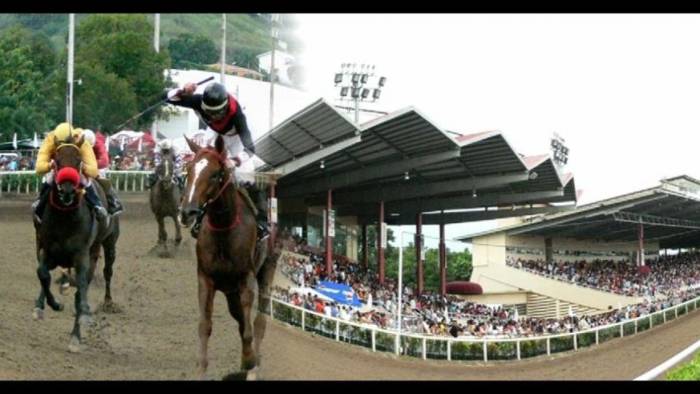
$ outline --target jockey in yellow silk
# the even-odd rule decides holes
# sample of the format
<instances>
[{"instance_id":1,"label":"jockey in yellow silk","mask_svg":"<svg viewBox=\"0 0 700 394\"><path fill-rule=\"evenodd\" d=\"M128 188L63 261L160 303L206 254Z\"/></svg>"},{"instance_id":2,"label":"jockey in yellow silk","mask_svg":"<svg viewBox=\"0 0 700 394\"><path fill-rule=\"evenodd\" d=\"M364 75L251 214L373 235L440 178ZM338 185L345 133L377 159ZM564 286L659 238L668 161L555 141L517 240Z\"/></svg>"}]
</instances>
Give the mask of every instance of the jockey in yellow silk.
<instances>
[{"instance_id":1,"label":"jockey in yellow silk","mask_svg":"<svg viewBox=\"0 0 700 394\"><path fill-rule=\"evenodd\" d=\"M86 192L85 196L88 203L94 210L98 219L102 221L108 218L108 212L101 204L91 180L99 175L97 163L92 147L88 141L79 141L83 129L73 127L69 124L64 122L60 124L52 131L48 135L44 140L38 154L36 165L36 171L37 175L43 176L43 184L37 200L31 205L36 219L40 224L44 208L48 200L49 194L54 182L54 173L52 170L52 164L54 155L59 144L66 141L72 136L74 142L82 142L81 146L78 146L82 161L80 179L81 185L85 188Z\"/></svg>"}]
</instances>

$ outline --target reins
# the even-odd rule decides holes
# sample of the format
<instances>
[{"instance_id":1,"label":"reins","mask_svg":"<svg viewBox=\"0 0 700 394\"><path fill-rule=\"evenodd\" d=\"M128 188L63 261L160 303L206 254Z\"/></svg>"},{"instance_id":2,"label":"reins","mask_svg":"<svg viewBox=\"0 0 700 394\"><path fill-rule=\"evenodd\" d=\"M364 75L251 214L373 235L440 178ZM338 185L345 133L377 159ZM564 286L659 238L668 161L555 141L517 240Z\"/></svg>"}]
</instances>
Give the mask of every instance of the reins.
<instances>
[{"instance_id":1,"label":"reins","mask_svg":"<svg viewBox=\"0 0 700 394\"><path fill-rule=\"evenodd\" d=\"M207 216L206 224L210 230L216 232L227 231L233 229L239 225L241 221L241 210L240 198L237 194L237 191L234 191L234 200L236 207L236 214L235 218L230 225L223 227L218 227L211 223L211 217ZM206 214L207 207L220 198L226 189L233 184L233 175L229 172L227 172L228 178L219 189L215 196L209 199L200 207L201 215ZM226 167L226 157L211 149L202 149L200 152L213 154L218 160L220 165L225 169Z\"/></svg>"}]
</instances>

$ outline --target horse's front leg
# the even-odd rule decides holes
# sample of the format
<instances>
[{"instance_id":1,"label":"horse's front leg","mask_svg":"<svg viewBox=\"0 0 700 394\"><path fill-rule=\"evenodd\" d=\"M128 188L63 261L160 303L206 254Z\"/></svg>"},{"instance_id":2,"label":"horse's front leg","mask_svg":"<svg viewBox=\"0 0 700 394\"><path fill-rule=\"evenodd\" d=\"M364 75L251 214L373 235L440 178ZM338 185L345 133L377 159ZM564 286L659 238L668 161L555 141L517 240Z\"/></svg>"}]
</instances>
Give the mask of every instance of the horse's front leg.
<instances>
[{"instance_id":1,"label":"horse's front leg","mask_svg":"<svg viewBox=\"0 0 700 394\"><path fill-rule=\"evenodd\" d=\"M251 270L240 283L239 292L240 305L242 313L242 321L239 321L239 327L242 343L242 351L241 368L246 371L255 368L258 362L254 344L254 330L253 323L257 316L258 298L257 300L258 290L258 286L256 278Z\"/></svg>"},{"instance_id":2,"label":"horse's front leg","mask_svg":"<svg viewBox=\"0 0 700 394\"><path fill-rule=\"evenodd\" d=\"M75 310L76 311L73 330L71 334L71 340L69 346L69 352L80 352L81 330L81 326L87 326L93 323L88 302L87 293L89 284L88 277L90 274L90 256L86 253L82 253L74 258L74 265L76 273L77 289L74 300Z\"/></svg>"},{"instance_id":3,"label":"horse's front leg","mask_svg":"<svg viewBox=\"0 0 700 394\"><path fill-rule=\"evenodd\" d=\"M204 379L208 365L208 359L207 355L208 341L212 331L212 323L213 301L215 293L214 284L205 274L198 270L198 290L200 317L199 326L199 337L200 341L199 358L199 368L198 373L199 379Z\"/></svg>"},{"instance_id":4,"label":"horse's front leg","mask_svg":"<svg viewBox=\"0 0 700 394\"><path fill-rule=\"evenodd\" d=\"M40 318L44 308L44 297L51 308L55 311L62 311L64 306L56 301L50 289L50 284L51 276L46 259L45 252L42 250L39 254L40 256L37 271L37 275L40 282L41 288L40 294L36 301L35 306L35 313L36 311Z\"/></svg>"},{"instance_id":5,"label":"horse's front leg","mask_svg":"<svg viewBox=\"0 0 700 394\"><path fill-rule=\"evenodd\" d=\"M157 214L158 228L159 228L158 235L158 244L162 244L166 243L167 239L167 233L165 229L164 220L164 216L158 215Z\"/></svg>"},{"instance_id":6,"label":"horse's front leg","mask_svg":"<svg viewBox=\"0 0 700 394\"><path fill-rule=\"evenodd\" d=\"M181 227L177 219L178 213L175 213L172 217L173 219L175 230L176 231L175 244L178 245L180 244L182 240L182 236L180 227Z\"/></svg>"}]
</instances>

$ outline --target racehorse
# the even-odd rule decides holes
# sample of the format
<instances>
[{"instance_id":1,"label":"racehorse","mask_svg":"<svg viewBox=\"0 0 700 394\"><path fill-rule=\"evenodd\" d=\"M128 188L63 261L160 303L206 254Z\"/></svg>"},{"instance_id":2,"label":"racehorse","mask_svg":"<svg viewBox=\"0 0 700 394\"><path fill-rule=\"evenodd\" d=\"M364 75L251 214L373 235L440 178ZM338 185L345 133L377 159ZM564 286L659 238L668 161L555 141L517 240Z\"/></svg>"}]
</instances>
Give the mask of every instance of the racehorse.
<instances>
[{"instance_id":1,"label":"racehorse","mask_svg":"<svg viewBox=\"0 0 700 394\"><path fill-rule=\"evenodd\" d=\"M214 149L210 147L203 148L186 138L187 143L196 156L187 166L187 182L180 212L181 222L188 227L195 215L203 215L203 224L198 236L196 245L199 307L200 312L199 329L200 348L199 353L199 377L204 378L208 367L207 348L212 329L213 300L217 289L226 295L229 312L238 323L242 345L241 368L247 379L255 379L260 361L260 346L265 332L266 316L257 310L260 300L269 295L269 290L274 274L276 260L272 256L265 258L266 252L259 248L256 252L256 222L254 208L243 195L244 189L237 186L234 177L234 171L227 168L223 137L217 136Z\"/></svg>"},{"instance_id":2,"label":"racehorse","mask_svg":"<svg viewBox=\"0 0 700 394\"><path fill-rule=\"evenodd\" d=\"M171 155L164 155L163 160L156 169L156 182L151 189L149 198L151 210L154 214L158 222L158 244L165 244L167 240L167 233L165 229L164 218L171 217L175 225L176 235L175 244L179 245L182 239L180 225L177 218L178 214L180 199L180 189L176 182L176 178L174 174L174 163Z\"/></svg>"},{"instance_id":3,"label":"racehorse","mask_svg":"<svg viewBox=\"0 0 700 394\"><path fill-rule=\"evenodd\" d=\"M35 221L37 256L38 264L37 273L41 286L40 294L35 303L34 318L38 320L42 319L46 301L54 311L60 311L64 309L63 305L56 301L50 289L50 272L58 266L75 269L77 288L74 301L76 313L69 348L71 352L80 352L81 327L93 323L88 302L87 291L94 274L100 252L100 247L104 248L105 258L104 275L106 288L104 302L106 308L112 306L111 289L112 268L116 255L116 245L119 235L119 218L115 217L105 223L99 223L83 197L84 192L71 181L60 181L63 174L73 173L77 178L82 162L79 148L83 142L82 135L76 142L72 136L65 142L56 144L57 148L54 157L54 170L57 175L49 196L49 203L43 213L40 224ZM95 182L95 188L104 207L107 203L106 196L100 184Z\"/></svg>"}]
</instances>

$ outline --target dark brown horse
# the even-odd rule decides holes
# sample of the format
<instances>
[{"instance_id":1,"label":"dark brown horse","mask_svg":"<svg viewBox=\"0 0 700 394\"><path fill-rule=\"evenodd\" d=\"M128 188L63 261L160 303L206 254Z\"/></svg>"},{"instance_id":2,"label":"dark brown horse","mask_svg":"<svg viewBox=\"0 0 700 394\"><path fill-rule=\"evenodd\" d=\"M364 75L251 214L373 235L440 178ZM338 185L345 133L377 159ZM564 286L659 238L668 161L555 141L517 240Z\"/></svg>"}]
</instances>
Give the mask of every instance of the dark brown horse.
<instances>
[{"instance_id":1,"label":"dark brown horse","mask_svg":"<svg viewBox=\"0 0 700 394\"><path fill-rule=\"evenodd\" d=\"M187 141L195 156L187 167L187 183L181 207L181 223L190 225L194 216L203 214L203 224L197 239L196 248L200 318L199 327L200 348L199 357L199 377L204 378L208 364L207 348L212 329L212 319L213 299L217 290L223 292L227 299L229 312L238 323L242 346L241 370L245 372L247 378L254 379L260 362L260 346L265 330L266 316L258 312L259 298L269 293L269 288L274 272L274 258L263 259L265 252L256 250L256 223L254 211L246 202L234 179L234 172L226 167L223 137L218 136L214 148L203 148L191 141Z\"/></svg>"},{"instance_id":2,"label":"dark brown horse","mask_svg":"<svg viewBox=\"0 0 700 394\"><path fill-rule=\"evenodd\" d=\"M176 235L174 244L179 245L182 240L180 225L178 221L178 217L180 200L180 190L176 182L174 164L171 154L166 154L156 170L156 181L151 189L149 201L151 209L155 216L158 223L158 243L165 246L167 239L167 233L165 229L164 219L167 217L172 217L175 227Z\"/></svg>"},{"instance_id":3,"label":"dark brown horse","mask_svg":"<svg viewBox=\"0 0 700 394\"><path fill-rule=\"evenodd\" d=\"M38 320L43 319L45 300L54 311L60 311L64 309L62 305L56 301L50 289L50 271L59 266L73 269L76 275L77 289L74 300L76 313L69 349L72 353L80 350L81 326L92 323L91 312L88 303L87 291L95 270L100 251L100 247L104 248L105 256L104 274L106 287L104 307L112 306L111 289L112 266L116 256L116 243L119 236L119 218L115 217L107 223L99 223L83 197L84 191L69 182L61 182L55 181L49 196L49 203L43 213L41 224L35 223L38 267L37 273L41 286L41 290L35 306L34 317ZM83 142L82 136L75 142L71 136L67 142L58 144L54 158L56 174L64 168L71 168L80 171L81 162L80 147ZM94 186L104 206L106 206L106 196L98 182Z\"/></svg>"}]
</instances>

